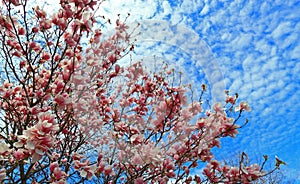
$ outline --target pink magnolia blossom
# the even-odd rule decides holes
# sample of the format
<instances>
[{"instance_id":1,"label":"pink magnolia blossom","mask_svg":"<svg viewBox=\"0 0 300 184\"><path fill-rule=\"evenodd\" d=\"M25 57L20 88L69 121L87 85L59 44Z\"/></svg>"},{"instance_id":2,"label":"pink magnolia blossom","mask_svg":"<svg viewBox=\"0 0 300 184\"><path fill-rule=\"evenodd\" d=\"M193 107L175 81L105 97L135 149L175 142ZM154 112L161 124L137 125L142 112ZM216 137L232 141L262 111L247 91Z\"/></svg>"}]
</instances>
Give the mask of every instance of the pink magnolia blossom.
<instances>
[{"instance_id":1,"label":"pink magnolia blossom","mask_svg":"<svg viewBox=\"0 0 300 184\"><path fill-rule=\"evenodd\" d=\"M26 151L24 150L19 149L13 153L15 159L18 160L24 160L22 159L26 158L27 154L28 155Z\"/></svg>"},{"instance_id":2,"label":"pink magnolia blossom","mask_svg":"<svg viewBox=\"0 0 300 184\"><path fill-rule=\"evenodd\" d=\"M236 111L251 111L251 109L247 102L242 102L239 104L240 105L236 107L235 110Z\"/></svg>"},{"instance_id":3,"label":"pink magnolia blossom","mask_svg":"<svg viewBox=\"0 0 300 184\"><path fill-rule=\"evenodd\" d=\"M54 140L51 136L51 134L58 130L58 125L55 124L55 121L53 116L49 114L45 114L40 116L40 121L34 126L24 131L24 137L26 140L26 147L31 153L33 157L33 162L38 161L46 151L48 151L53 145L55 143Z\"/></svg>"},{"instance_id":4,"label":"pink magnolia blossom","mask_svg":"<svg viewBox=\"0 0 300 184\"><path fill-rule=\"evenodd\" d=\"M53 179L54 181L52 182L57 183L66 183L65 179L66 177L66 173L59 168L59 164L56 162L54 162L50 164L50 172L52 173Z\"/></svg>"}]
</instances>

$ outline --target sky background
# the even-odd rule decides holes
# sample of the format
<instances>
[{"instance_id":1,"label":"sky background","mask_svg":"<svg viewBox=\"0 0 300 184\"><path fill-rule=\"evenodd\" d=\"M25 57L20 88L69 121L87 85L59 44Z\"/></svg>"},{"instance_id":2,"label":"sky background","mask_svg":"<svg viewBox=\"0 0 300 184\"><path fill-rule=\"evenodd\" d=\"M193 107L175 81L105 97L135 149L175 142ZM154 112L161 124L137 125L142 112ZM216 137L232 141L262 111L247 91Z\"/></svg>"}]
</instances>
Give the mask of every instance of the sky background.
<instances>
[{"instance_id":1,"label":"sky background","mask_svg":"<svg viewBox=\"0 0 300 184\"><path fill-rule=\"evenodd\" d=\"M141 30L144 34L137 41L142 49L141 56L151 64L154 55L165 60L171 65L185 72L184 80L188 81L196 86L204 81L209 85L211 94L215 102L223 98L222 90L226 88L234 93L238 92L241 99L248 101L252 108L251 112L246 114L250 123L244 128L240 130L240 134L234 139L227 139L222 142L222 149L217 150L216 158L221 159L230 158L239 151L244 151L255 160L256 158L266 154L273 158L277 155L289 165L281 167L286 177L294 179L300 184L300 65L300 0L184 0L179 1L173 0L166 1L160 0L128 0L124 1L114 0L103 3L103 15L115 16L119 13L125 16L129 11L131 15L127 22L134 24L139 21L142 25Z\"/></svg>"}]
</instances>

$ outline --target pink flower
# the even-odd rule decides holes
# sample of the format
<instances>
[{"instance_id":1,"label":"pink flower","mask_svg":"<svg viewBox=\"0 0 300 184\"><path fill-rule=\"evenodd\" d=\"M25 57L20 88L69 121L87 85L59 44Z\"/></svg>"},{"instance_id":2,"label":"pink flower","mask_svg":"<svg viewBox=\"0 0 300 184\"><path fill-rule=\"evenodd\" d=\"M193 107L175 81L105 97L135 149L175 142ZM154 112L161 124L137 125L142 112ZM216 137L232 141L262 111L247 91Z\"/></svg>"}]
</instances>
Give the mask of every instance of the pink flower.
<instances>
[{"instance_id":1,"label":"pink flower","mask_svg":"<svg viewBox=\"0 0 300 184\"><path fill-rule=\"evenodd\" d=\"M56 180L60 180L66 176L66 173L62 171L61 170L59 167L57 167L53 170L53 174Z\"/></svg>"},{"instance_id":2,"label":"pink flower","mask_svg":"<svg viewBox=\"0 0 300 184\"><path fill-rule=\"evenodd\" d=\"M20 149L19 149L13 153L15 159L17 160L21 160L25 158L26 157L26 153L25 155L24 150Z\"/></svg>"},{"instance_id":3,"label":"pink flower","mask_svg":"<svg viewBox=\"0 0 300 184\"><path fill-rule=\"evenodd\" d=\"M94 175L94 171L95 172L97 168L96 165L92 165L90 166L84 166L81 171L80 174L82 177L86 177L87 179L91 180Z\"/></svg>"},{"instance_id":4,"label":"pink flower","mask_svg":"<svg viewBox=\"0 0 300 184\"><path fill-rule=\"evenodd\" d=\"M138 144L142 143L143 139L143 137L142 136L138 134L135 134L131 136L130 140L134 145L138 145Z\"/></svg>"},{"instance_id":5,"label":"pink flower","mask_svg":"<svg viewBox=\"0 0 300 184\"><path fill-rule=\"evenodd\" d=\"M142 165L143 163L143 161L140 155L136 153L132 159L132 164L137 165Z\"/></svg>"},{"instance_id":6,"label":"pink flower","mask_svg":"<svg viewBox=\"0 0 300 184\"><path fill-rule=\"evenodd\" d=\"M39 52L41 49L40 45L35 42L30 42L29 45L30 48L37 52Z\"/></svg>"},{"instance_id":7,"label":"pink flower","mask_svg":"<svg viewBox=\"0 0 300 184\"><path fill-rule=\"evenodd\" d=\"M54 162L50 164L50 172L53 172L56 167L60 167L59 166L57 162Z\"/></svg>"},{"instance_id":8,"label":"pink flower","mask_svg":"<svg viewBox=\"0 0 300 184\"><path fill-rule=\"evenodd\" d=\"M20 0L12 0L10 1L14 6L18 6L22 4L21 3Z\"/></svg>"},{"instance_id":9,"label":"pink flower","mask_svg":"<svg viewBox=\"0 0 300 184\"><path fill-rule=\"evenodd\" d=\"M51 28L52 26L52 22L49 20L42 20L41 22L40 20L40 24L39 22L41 30L45 30L44 29L46 30Z\"/></svg>"},{"instance_id":10,"label":"pink flower","mask_svg":"<svg viewBox=\"0 0 300 184\"><path fill-rule=\"evenodd\" d=\"M60 60L61 59L60 55L56 54L54 58L54 62L55 60L56 62Z\"/></svg>"},{"instance_id":11,"label":"pink flower","mask_svg":"<svg viewBox=\"0 0 300 184\"><path fill-rule=\"evenodd\" d=\"M110 175L111 174L113 170L112 171L112 166L111 165L107 165L106 167L105 165L104 172L105 175Z\"/></svg>"},{"instance_id":12,"label":"pink flower","mask_svg":"<svg viewBox=\"0 0 300 184\"><path fill-rule=\"evenodd\" d=\"M64 30L67 26L67 22L65 18L62 18L55 14L52 16L52 23L56 25L62 30Z\"/></svg>"},{"instance_id":13,"label":"pink flower","mask_svg":"<svg viewBox=\"0 0 300 184\"><path fill-rule=\"evenodd\" d=\"M228 103L235 104L236 100L236 96L229 96L227 97L225 102Z\"/></svg>"},{"instance_id":14,"label":"pink flower","mask_svg":"<svg viewBox=\"0 0 300 184\"><path fill-rule=\"evenodd\" d=\"M213 108L216 113L219 114L224 114L224 109L222 105L223 104L219 102L219 103L214 104Z\"/></svg>"},{"instance_id":15,"label":"pink flower","mask_svg":"<svg viewBox=\"0 0 300 184\"><path fill-rule=\"evenodd\" d=\"M76 160L79 161L83 158L85 157L83 156L82 155L75 152L76 153L73 153L72 157L76 162Z\"/></svg>"},{"instance_id":16,"label":"pink flower","mask_svg":"<svg viewBox=\"0 0 300 184\"><path fill-rule=\"evenodd\" d=\"M33 33L37 33L39 30L39 28L37 27L33 27L32 30Z\"/></svg>"},{"instance_id":17,"label":"pink flower","mask_svg":"<svg viewBox=\"0 0 300 184\"><path fill-rule=\"evenodd\" d=\"M46 18L46 13L43 9L42 11L38 5L34 10L35 10L37 17L42 18Z\"/></svg>"},{"instance_id":18,"label":"pink flower","mask_svg":"<svg viewBox=\"0 0 300 184\"><path fill-rule=\"evenodd\" d=\"M51 55L49 53L45 52L43 52L41 58L41 59L46 61L50 59L51 57Z\"/></svg>"},{"instance_id":19,"label":"pink flower","mask_svg":"<svg viewBox=\"0 0 300 184\"><path fill-rule=\"evenodd\" d=\"M75 24L80 26L80 27L82 31L86 31L89 32L91 30L92 26L93 14L90 12L84 12L82 16L82 19L80 20L76 19L78 20L75 20Z\"/></svg>"},{"instance_id":20,"label":"pink flower","mask_svg":"<svg viewBox=\"0 0 300 184\"><path fill-rule=\"evenodd\" d=\"M63 107L65 103L65 99L62 95L58 95L54 98L54 102L56 102L56 103L59 107Z\"/></svg>"},{"instance_id":21,"label":"pink flower","mask_svg":"<svg viewBox=\"0 0 300 184\"><path fill-rule=\"evenodd\" d=\"M126 32L126 30L130 27L128 26L124 23L120 22L119 19L116 21L116 29L120 31L120 33Z\"/></svg>"},{"instance_id":22,"label":"pink flower","mask_svg":"<svg viewBox=\"0 0 300 184\"><path fill-rule=\"evenodd\" d=\"M242 102L238 105L240 106L235 107L235 111L237 112L238 111L245 111L243 110L247 111L251 111L251 109L247 102Z\"/></svg>"},{"instance_id":23,"label":"pink flower","mask_svg":"<svg viewBox=\"0 0 300 184\"><path fill-rule=\"evenodd\" d=\"M135 179L134 184L144 184L146 182L143 181L143 177L138 177L140 178Z\"/></svg>"},{"instance_id":24,"label":"pink flower","mask_svg":"<svg viewBox=\"0 0 300 184\"><path fill-rule=\"evenodd\" d=\"M30 150L31 153L33 158L33 162L34 162L40 159L44 153L50 149L54 144L54 139L51 134L55 132L59 129L59 125L55 124L55 120L53 116L50 114L46 113L39 116L39 122L34 126L24 131L24 137L26 140L26 148Z\"/></svg>"},{"instance_id":25,"label":"pink flower","mask_svg":"<svg viewBox=\"0 0 300 184\"><path fill-rule=\"evenodd\" d=\"M25 35L26 32L24 28L23 27L19 27L21 28L18 28L18 34L21 35Z\"/></svg>"}]
</instances>

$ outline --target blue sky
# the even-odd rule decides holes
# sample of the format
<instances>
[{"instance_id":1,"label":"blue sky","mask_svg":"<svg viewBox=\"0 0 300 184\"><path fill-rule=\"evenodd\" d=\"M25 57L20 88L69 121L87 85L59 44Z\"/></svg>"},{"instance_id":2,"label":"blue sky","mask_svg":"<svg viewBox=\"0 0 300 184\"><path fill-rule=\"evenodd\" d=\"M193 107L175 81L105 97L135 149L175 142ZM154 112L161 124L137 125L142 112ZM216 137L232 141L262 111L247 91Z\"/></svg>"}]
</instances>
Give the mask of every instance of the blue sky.
<instances>
[{"instance_id":1,"label":"blue sky","mask_svg":"<svg viewBox=\"0 0 300 184\"><path fill-rule=\"evenodd\" d=\"M221 89L225 87L233 92L238 92L241 99L249 101L252 111L246 115L251 123L241 130L237 138L223 141L222 148L218 153L217 158L229 158L233 152L244 151L254 158L267 153L272 159L276 154L289 164L283 168L285 175L300 182L300 61L300 1L296 0L195 0L168 1L158 0L128 0L126 1L108 1L103 4L106 13L111 15L132 13L129 21L141 23L145 25L142 29L146 34L139 39L141 45L148 50L140 55L149 61L155 55L167 60L169 64L186 71L185 80L197 86L201 77L209 84L212 97L217 101L222 97Z\"/></svg>"}]
</instances>

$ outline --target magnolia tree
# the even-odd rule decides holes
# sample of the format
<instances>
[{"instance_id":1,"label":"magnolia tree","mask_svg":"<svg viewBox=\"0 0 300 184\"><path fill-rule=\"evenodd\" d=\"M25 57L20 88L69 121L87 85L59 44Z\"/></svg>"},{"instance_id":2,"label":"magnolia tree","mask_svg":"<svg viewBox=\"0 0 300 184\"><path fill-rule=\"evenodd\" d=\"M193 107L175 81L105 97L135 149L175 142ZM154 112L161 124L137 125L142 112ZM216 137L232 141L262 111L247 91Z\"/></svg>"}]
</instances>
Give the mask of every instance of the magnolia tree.
<instances>
[{"instance_id":1,"label":"magnolia tree","mask_svg":"<svg viewBox=\"0 0 300 184\"><path fill-rule=\"evenodd\" d=\"M57 12L48 13L39 6L28 6L34 3L26 0L3 0L1 5L0 26L1 55L0 112L0 180L4 183L93 183L165 183L169 182L180 183L249 183L267 174L258 164L247 166L242 163L237 167L230 167L215 160L211 149L220 146L220 137L235 137L241 125L236 124L243 111L250 111L246 102L236 103L237 96L228 94L224 102L212 105L212 109L202 109L202 95L194 101L186 96L191 86L172 82L175 71L166 67L156 72L147 71L141 62L125 61L121 59L134 49L132 35L126 24L126 18L117 20L112 24L109 19L96 15L102 1L88 0L61 0ZM100 25L114 25L115 29L112 35L103 35ZM202 85L202 92L206 91L206 86ZM276 168L282 163L278 161Z\"/></svg>"}]
</instances>

